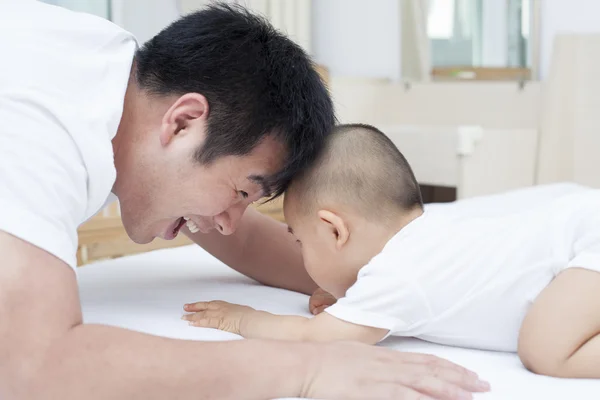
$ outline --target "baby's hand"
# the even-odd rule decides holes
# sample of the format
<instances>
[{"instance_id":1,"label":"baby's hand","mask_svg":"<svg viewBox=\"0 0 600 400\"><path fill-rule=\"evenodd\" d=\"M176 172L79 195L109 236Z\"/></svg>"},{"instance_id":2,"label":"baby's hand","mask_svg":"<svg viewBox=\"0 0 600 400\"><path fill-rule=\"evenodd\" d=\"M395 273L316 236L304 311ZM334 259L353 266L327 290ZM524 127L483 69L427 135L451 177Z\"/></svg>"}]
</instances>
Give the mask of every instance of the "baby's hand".
<instances>
[{"instance_id":1,"label":"baby's hand","mask_svg":"<svg viewBox=\"0 0 600 400\"><path fill-rule=\"evenodd\" d=\"M332 295L320 288L317 288L310 298L309 303L309 309L312 314L316 315L320 313L325 309L330 306L336 303L337 300Z\"/></svg>"},{"instance_id":2,"label":"baby's hand","mask_svg":"<svg viewBox=\"0 0 600 400\"><path fill-rule=\"evenodd\" d=\"M191 326L202 327L218 329L240 335L242 335L241 331L244 320L248 318L251 314L257 312L252 307L233 304L222 301L211 301L209 302L199 302L184 305L184 310L193 313L184 315L182 319L188 321Z\"/></svg>"}]
</instances>

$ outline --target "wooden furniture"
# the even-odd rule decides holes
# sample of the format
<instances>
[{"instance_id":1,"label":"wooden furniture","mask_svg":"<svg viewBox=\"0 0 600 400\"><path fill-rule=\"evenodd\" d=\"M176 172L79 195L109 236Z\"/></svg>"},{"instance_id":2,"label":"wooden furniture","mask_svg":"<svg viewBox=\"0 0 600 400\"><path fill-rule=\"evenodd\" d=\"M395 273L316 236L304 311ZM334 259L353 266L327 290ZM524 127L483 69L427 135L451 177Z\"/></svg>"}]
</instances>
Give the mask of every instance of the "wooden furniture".
<instances>
[{"instance_id":1,"label":"wooden furniture","mask_svg":"<svg viewBox=\"0 0 600 400\"><path fill-rule=\"evenodd\" d=\"M446 80L467 80L490 81L527 81L531 79L531 71L529 68L509 67L487 67L457 66L455 67L436 67L432 68L431 75L432 79L437 81Z\"/></svg>"}]
</instances>

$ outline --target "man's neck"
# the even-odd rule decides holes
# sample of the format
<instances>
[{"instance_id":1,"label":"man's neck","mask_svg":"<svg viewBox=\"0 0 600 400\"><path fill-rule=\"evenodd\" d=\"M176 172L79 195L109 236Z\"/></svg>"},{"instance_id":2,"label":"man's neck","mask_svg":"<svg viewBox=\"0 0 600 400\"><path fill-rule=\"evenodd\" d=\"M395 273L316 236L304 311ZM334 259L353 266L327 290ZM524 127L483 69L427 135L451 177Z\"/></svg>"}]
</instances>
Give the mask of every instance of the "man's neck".
<instances>
[{"instance_id":1,"label":"man's neck","mask_svg":"<svg viewBox=\"0 0 600 400\"><path fill-rule=\"evenodd\" d=\"M121 148L122 148L126 138L131 130L132 122L134 119L134 112L137 107L138 89L135 77L135 62L134 62L127 85L123 105L123 109L117 132L112 141L113 151L116 160Z\"/></svg>"}]
</instances>

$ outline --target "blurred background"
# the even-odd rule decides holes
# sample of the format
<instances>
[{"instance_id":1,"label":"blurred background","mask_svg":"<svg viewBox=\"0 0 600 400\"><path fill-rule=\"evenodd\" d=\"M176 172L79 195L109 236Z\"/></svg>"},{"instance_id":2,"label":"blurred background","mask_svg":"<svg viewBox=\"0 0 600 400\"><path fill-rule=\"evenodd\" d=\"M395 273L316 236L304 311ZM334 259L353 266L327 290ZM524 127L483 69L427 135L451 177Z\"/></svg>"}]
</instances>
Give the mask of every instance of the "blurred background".
<instances>
[{"instance_id":1,"label":"blurred background","mask_svg":"<svg viewBox=\"0 0 600 400\"><path fill-rule=\"evenodd\" d=\"M404 79L421 80L442 78L481 79L543 78L547 71L554 34L562 32L594 32L598 27L596 15L600 12L600 4L594 0L225 0L229 2L242 4L266 16L278 27L292 36L319 62L326 65L334 75L400 80ZM208 4L211 0L45 0L45 2L107 18L135 34L141 44L180 15L191 12Z\"/></svg>"},{"instance_id":2,"label":"blurred background","mask_svg":"<svg viewBox=\"0 0 600 400\"><path fill-rule=\"evenodd\" d=\"M245 6L269 19L274 26L286 33L312 56L331 92L340 122L360 122L374 124L388 134L413 166L427 202L443 202L554 182L569 181L600 188L600 8L599 0L226 0ZM45 0L49 3L106 18L132 32L141 44L178 17L208 5L211 0ZM279 219L283 219L280 207L276 203L264 211Z\"/></svg>"}]
</instances>

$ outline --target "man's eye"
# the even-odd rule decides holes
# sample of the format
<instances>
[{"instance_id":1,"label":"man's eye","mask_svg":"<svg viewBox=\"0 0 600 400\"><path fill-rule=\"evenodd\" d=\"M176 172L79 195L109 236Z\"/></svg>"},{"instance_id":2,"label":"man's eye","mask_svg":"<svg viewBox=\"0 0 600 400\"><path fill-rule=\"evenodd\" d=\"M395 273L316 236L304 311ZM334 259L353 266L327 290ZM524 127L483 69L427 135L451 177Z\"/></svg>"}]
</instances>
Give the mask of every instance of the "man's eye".
<instances>
[{"instance_id":1,"label":"man's eye","mask_svg":"<svg viewBox=\"0 0 600 400\"><path fill-rule=\"evenodd\" d=\"M248 193L244 191L239 191L240 195L245 199L249 197Z\"/></svg>"}]
</instances>

